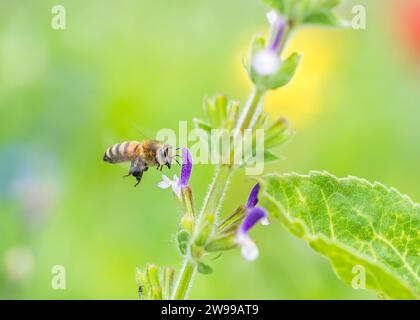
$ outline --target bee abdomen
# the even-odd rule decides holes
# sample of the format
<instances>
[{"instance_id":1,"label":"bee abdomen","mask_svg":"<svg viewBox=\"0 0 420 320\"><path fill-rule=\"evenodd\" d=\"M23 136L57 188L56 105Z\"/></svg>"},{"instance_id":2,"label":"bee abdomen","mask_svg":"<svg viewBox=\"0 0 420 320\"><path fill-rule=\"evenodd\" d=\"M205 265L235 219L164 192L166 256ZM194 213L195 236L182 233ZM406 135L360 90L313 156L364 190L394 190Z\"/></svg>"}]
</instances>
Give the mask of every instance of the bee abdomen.
<instances>
[{"instance_id":1,"label":"bee abdomen","mask_svg":"<svg viewBox=\"0 0 420 320\"><path fill-rule=\"evenodd\" d=\"M133 160L136 156L138 147L139 147L139 142L135 141L126 141L128 142L123 142L112 146L107 149L103 157L103 160L107 162L114 163Z\"/></svg>"}]
</instances>

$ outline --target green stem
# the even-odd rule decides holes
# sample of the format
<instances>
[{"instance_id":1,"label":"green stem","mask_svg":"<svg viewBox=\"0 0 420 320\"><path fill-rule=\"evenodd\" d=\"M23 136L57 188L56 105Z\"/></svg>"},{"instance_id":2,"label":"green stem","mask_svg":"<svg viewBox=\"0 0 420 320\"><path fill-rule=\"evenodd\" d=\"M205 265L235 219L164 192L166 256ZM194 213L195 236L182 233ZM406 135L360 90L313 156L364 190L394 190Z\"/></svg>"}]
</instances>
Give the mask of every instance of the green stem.
<instances>
[{"instance_id":1,"label":"green stem","mask_svg":"<svg viewBox=\"0 0 420 320\"><path fill-rule=\"evenodd\" d=\"M227 166L220 166L217 170L201 211L194 229L194 235L196 236L200 229L205 217L212 213L216 213L220 207L221 201L229 180L229 178L232 172L232 168ZM195 266L192 262L188 253L184 259L183 266L179 276L178 281L173 297L174 300L185 299L189 287L193 279L193 275L195 274Z\"/></svg>"},{"instance_id":2,"label":"green stem","mask_svg":"<svg viewBox=\"0 0 420 320\"><path fill-rule=\"evenodd\" d=\"M203 223L206 221L206 217L210 214L216 215L221 204L225 191L234 168L231 166L220 165L217 169L210 188L205 200L204 204L194 228L194 236L196 236L201 229ZM172 299L184 299L192 281L195 270L195 266L191 261L189 255L185 255L184 262L174 294ZM238 128L247 128L254 117L251 113L255 113L263 97L263 93L255 89L252 93L242 113L243 120L238 123Z\"/></svg>"},{"instance_id":3,"label":"green stem","mask_svg":"<svg viewBox=\"0 0 420 320\"><path fill-rule=\"evenodd\" d=\"M191 259L185 258L180 277L177 284L176 289L173 295L172 300L183 300L186 298L193 276L195 272L195 268L194 264L189 260Z\"/></svg>"},{"instance_id":4,"label":"green stem","mask_svg":"<svg viewBox=\"0 0 420 320\"><path fill-rule=\"evenodd\" d=\"M193 204L192 193L191 189L188 185L187 187L182 188L181 193L182 191L182 201L184 209L184 214L181 220L181 226L191 235L193 232L193 228L195 217L195 212Z\"/></svg>"},{"instance_id":5,"label":"green stem","mask_svg":"<svg viewBox=\"0 0 420 320\"><path fill-rule=\"evenodd\" d=\"M211 214L217 215L219 209L232 171L232 167L222 165L217 168L209 191L207 195L202 209L200 213L198 225L202 224L205 220L208 215ZM200 230L196 227L196 231Z\"/></svg>"},{"instance_id":6,"label":"green stem","mask_svg":"<svg viewBox=\"0 0 420 320\"><path fill-rule=\"evenodd\" d=\"M217 215L220 206L231 175L235 167L232 166L220 165L217 170L201 211L196 224L195 222L193 236L196 237L209 214ZM261 105L266 91L255 87L247 101L235 126L236 129L242 130L253 127L261 110ZM185 299L188 290L191 285L195 272L196 266L191 260L189 253L184 259L184 262L174 294L172 299ZM291 29L290 24L285 32L282 42L278 51L280 55L284 48L290 35ZM236 136L233 140L236 141ZM215 219L215 225L217 220Z\"/></svg>"},{"instance_id":7,"label":"green stem","mask_svg":"<svg viewBox=\"0 0 420 320\"><path fill-rule=\"evenodd\" d=\"M259 112L257 112L260 105L265 92L254 87L254 88L249 98L242 111L237 123L236 128L242 130L253 126L252 125L258 116Z\"/></svg>"}]
</instances>

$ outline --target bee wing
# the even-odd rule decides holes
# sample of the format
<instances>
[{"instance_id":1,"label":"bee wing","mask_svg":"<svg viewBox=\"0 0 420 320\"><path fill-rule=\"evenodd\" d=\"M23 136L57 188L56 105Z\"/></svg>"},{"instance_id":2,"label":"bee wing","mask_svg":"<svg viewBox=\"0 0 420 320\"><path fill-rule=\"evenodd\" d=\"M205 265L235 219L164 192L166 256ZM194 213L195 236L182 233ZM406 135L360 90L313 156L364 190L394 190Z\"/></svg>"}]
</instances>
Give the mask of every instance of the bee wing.
<instances>
[{"instance_id":1,"label":"bee wing","mask_svg":"<svg viewBox=\"0 0 420 320\"><path fill-rule=\"evenodd\" d=\"M152 130L148 129L149 128L142 127L139 125L133 122L132 123L132 127L136 129L134 130L139 133L143 138L145 140L155 140L155 138L151 138L156 136L153 133L152 135Z\"/></svg>"}]
</instances>

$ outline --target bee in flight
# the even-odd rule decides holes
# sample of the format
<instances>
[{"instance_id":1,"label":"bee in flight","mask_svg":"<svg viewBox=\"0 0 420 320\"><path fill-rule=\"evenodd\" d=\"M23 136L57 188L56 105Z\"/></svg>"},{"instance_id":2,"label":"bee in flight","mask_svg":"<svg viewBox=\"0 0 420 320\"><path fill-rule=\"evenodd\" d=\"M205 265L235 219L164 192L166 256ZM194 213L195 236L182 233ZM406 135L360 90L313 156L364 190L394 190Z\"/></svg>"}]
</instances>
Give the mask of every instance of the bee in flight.
<instances>
[{"instance_id":1,"label":"bee in flight","mask_svg":"<svg viewBox=\"0 0 420 320\"><path fill-rule=\"evenodd\" d=\"M103 157L103 160L110 163L118 163L130 161L131 165L128 173L125 177L132 175L137 179L136 187L140 182L144 172L148 170L149 166L156 166L159 171L166 165L170 169L171 167L172 159L178 155L173 155L173 149L171 145L162 143L162 142L154 140L146 140L141 142L137 141L128 141L113 145L107 149Z\"/></svg>"}]
</instances>

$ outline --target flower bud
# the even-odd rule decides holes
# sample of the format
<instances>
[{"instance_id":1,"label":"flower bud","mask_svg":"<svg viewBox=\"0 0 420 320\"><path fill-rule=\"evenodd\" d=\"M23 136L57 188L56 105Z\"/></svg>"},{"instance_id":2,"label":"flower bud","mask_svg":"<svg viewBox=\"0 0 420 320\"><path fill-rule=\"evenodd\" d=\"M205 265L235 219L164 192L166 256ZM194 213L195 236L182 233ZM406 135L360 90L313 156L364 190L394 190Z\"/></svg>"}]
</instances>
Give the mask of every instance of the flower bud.
<instances>
[{"instance_id":1,"label":"flower bud","mask_svg":"<svg viewBox=\"0 0 420 320\"><path fill-rule=\"evenodd\" d=\"M210 134L212 129L211 124L208 123L197 118L194 118L193 121L194 127L197 129L201 129L205 131L206 133Z\"/></svg>"},{"instance_id":2,"label":"flower bud","mask_svg":"<svg viewBox=\"0 0 420 320\"><path fill-rule=\"evenodd\" d=\"M264 145L267 149L275 147L283 143L289 139L290 138L289 125L288 121L284 118L278 118L265 132L265 134Z\"/></svg>"},{"instance_id":3,"label":"flower bud","mask_svg":"<svg viewBox=\"0 0 420 320\"><path fill-rule=\"evenodd\" d=\"M213 128L221 128L226 120L227 114L227 97L221 94L217 94L214 98L204 98L204 110L207 116L210 121Z\"/></svg>"},{"instance_id":4,"label":"flower bud","mask_svg":"<svg viewBox=\"0 0 420 320\"><path fill-rule=\"evenodd\" d=\"M269 49L265 49L260 51L253 57L252 66L255 71L256 71L258 75L263 76L267 76L275 74L281 65L281 61L276 52Z\"/></svg>"},{"instance_id":5,"label":"flower bud","mask_svg":"<svg viewBox=\"0 0 420 320\"><path fill-rule=\"evenodd\" d=\"M218 234L225 233L232 229L236 228L245 216L245 206L241 205L234 212L228 216L219 224L217 228L217 232Z\"/></svg>"},{"instance_id":6,"label":"flower bud","mask_svg":"<svg viewBox=\"0 0 420 320\"><path fill-rule=\"evenodd\" d=\"M187 214L185 214L181 219L181 225L182 229L189 233L190 234L192 234L194 223L194 218Z\"/></svg>"},{"instance_id":7,"label":"flower bud","mask_svg":"<svg viewBox=\"0 0 420 320\"><path fill-rule=\"evenodd\" d=\"M171 267L165 267L163 271L163 295L164 299L169 300L171 296L173 285L174 279L175 269Z\"/></svg>"},{"instance_id":8,"label":"flower bud","mask_svg":"<svg viewBox=\"0 0 420 320\"><path fill-rule=\"evenodd\" d=\"M228 111L226 120L225 125L225 129L226 129L230 130L234 128L239 112L239 102L237 101L231 101L228 106Z\"/></svg>"},{"instance_id":9,"label":"flower bud","mask_svg":"<svg viewBox=\"0 0 420 320\"><path fill-rule=\"evenodd\" d=\"M151 296L152 300L162 300L162 289L160 285L159 274L157 266L153 264L149 264L148 266L147 264L147 275L149 279L149 282L151 286Z\"/></svg>"},{"instance_id":10,"label":"flower bud","mask_svg":"<svg viewBox=\"0 0 420 320\"><path fill-rule=\"evenodd\" d=\"M214 229L214 214L209 214L205 217L206 221L204 221L203 225L199 231L199 232L194 242L196 246L201 246L205 245L212 234Z\"/></svg>"},{"instance_id":11,"label":"flower bud","mask_svg":"<svg viewBox=\"0 0 420 320\"><path fill-rule=\"evenodd\" d=\"M208 252L215 252L233 249L237 246L236 237L236 232L234 231L224 234L223 234L213 239L205 246L205 250Z\"/></svg>"}]
</instances>

